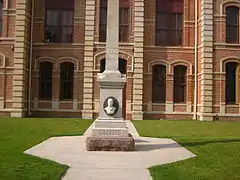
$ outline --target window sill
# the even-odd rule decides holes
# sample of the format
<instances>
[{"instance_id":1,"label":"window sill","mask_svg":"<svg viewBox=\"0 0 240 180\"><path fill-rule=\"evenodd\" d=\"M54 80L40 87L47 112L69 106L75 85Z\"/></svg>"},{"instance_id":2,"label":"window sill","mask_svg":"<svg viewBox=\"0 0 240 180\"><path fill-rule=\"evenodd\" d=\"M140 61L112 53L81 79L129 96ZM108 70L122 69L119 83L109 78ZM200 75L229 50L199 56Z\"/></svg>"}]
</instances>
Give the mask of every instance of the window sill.
<instances>
[{"instance_id":1,"label":"window sill","mask_svg":"<svg viewBox=\"0 0 240 180\"><path fill-rule=\"evenodd\" d=\"M44 44L55 45L64 45L62 44L67 45L72 45L75 43L71 42L44 42Z\"/></svg>"},{"instance_id":2,"label":"window sill","mask_svg":"<svg viewBox=\"0 0 240 180\"><path fill-rule=\"evenodd\" d=\"M130 46L134 45L134 43L126 42L119 42L119 45L132 45ZM106 42L102 42L96 41L94 43L97 45L106 45Z\"/></svg>"},{"instance_id":3,"label":"window sill","mask_svg":"<svg viewBox=\"0 0 240 180\"><path fill-rule=\"evenodd\" d=\"M73 102L73 99L61 99L58 101L63 102Z\"/></svg>"},{"instance_id":4,"label":"window sill","mask_svg":"<svg viewBox=\"0 0 240 180\"><path fill-rule=\"evenodd\" d=\"M166 48L182 48L184 46L182 45L175 45L177 46L171 45L165 45L167 46L161 45L155 45L155 47Z\"/></svg>"},{"instance_id":5,"label":"window sill","mask_svg":"<svg viewBox=\"0 0 240 180\"><path fill-rule=\"evenodd\" d=\"M183 102L181 103L176 103L175 102L171 103L171 104L179 106L183 106L187 105L187 104ZM165 105L170 103L163 103L165 102L161 103L153 102L152 105Z\"/></svg>"},{"instance_id":6,"label":"window sill","mask_svg":"<svg viewBox=\"0 0 240 180\"><path fill-rule=\"evenodd\" d=\"M33 43L34 46L51 46L49 47L53 46L51 47L62 46L66 46L70 47L75 46L80 46L78 45L83 46L84 46L84 43L49 43L41 42L43 43L39 42L37 43Z\"/></svg>"},{"instance_id":7,"label":"window sill","mask_svg":"<svg viewBox=\"0 0 240 180\"><path fill-rule=\"evenodd\" d=\"M235 47L240 47L240 43L214 43L214 45L224 46Z\"/></svg>"},{"instance_id":8,"label":"window sill","mask_svg":"<svg viewBox=\"0 0 240 180\"><path fill-rule=\"evenodd\" d=\"M179 50L183 49L187 49L192 50L195 48L192 46L163 46L149 45L144 45L144 48L151 48L151 50L154 49L156 50L161 49L174 50L178 49L176 50L180 49Z\"/></svg>"},{"instance_id":9,"label":"window sill","mask_svg":"<svg viewBox=\"0 0 240 180\"><path fill-rule=\"evenodd\" d=\"M173 104L179 106L183 106L188 105L184 102L179 102L181 103L173 102Z\"/></svg>"},{"instance_id":10,"label":"window sill","mask_svg":"<svg viewBox=\"0 0 240 180\"><path fill-rule=\"evenodd\" d=\"M166 103L164 102L152 102L152 105L166 105Z\"/></svg>"},{"instance_id":11,"label":"window sill","mask_svg":"<svg viewBox=\"0 0 240 180\"><path fill-rule=\"evenodd\" d=\"M239 107L239 104L226 104L226 107Z\"/></svg>"},{"instance_id":12,"label":"window sill","mask_svg":"<svg viewBox=\"0 0 240 180\"><path fill-rule=\"evenodd\" d=\"M0 36L0 41L15 41L15 38L13 37L6 37Z\"/></svg>"}]
</instances>

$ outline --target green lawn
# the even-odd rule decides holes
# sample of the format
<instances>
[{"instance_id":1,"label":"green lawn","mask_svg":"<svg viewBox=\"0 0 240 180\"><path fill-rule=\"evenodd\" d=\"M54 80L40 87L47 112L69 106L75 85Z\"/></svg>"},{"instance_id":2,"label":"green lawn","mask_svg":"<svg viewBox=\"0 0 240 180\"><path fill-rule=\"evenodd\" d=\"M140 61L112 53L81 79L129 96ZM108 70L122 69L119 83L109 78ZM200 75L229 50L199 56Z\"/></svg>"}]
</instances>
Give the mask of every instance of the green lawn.
<instances>
[{"instance_id":1,"label":"green lawn","mask_svg":"<svg viewBox=\"0 0 240 180\"><path fill-rule=\"evenodd\" d=\"M140 135L149 137L172 138L197 155L197 157L179 162L150 168L151 175L153 176L153 180L240 180L240 122L210 122L188 121L135 121L134 123Z\"/></svg>"},{"instance_id":2,"label":"green lawn","mask_svg":"<svg viewBox=\"0 0 240 180\"><path fill-rule=\"evenodd\" d=\"M50 180L59 179L66 171L67 167L53 162L28 155L23 154L23 151L35 145L52 136L71 135L81 135L92 122L88 120L70 119L71 118L65 119L39 119L41 118L36 119L32 118L20 119L0 118L0 180Z\"/></svg>"},{"instance_id":3,"label":"green lawn","mask_svg":"<svg viewBox=\"0 0 240 180\"><path fill-rule=\"evenodd\" d=\"M171 138L175 140L197 155L197 157L179 162L150 168L150 172L155 180L236 180L240 179L240 122L210 122L188 121L133 121L141 136L167 138ZM65 172L67 167L53 162L28 155L23 154L23 151L35 145L52 136L73 135L81 135L92 122L88 120L70 119L50 119L32 118L20 119L0 118L0 180L42 180L44 179L49 180L60 179Z\"/></svg>"}]
</instances>

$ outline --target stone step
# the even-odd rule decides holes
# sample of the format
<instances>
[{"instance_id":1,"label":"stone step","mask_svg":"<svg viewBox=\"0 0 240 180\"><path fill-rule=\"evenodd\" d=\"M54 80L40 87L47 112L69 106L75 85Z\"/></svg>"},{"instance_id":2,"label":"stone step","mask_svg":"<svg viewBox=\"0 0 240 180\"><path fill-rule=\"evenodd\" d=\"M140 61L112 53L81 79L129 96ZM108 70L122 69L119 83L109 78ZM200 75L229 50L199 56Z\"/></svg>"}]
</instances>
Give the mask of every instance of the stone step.
<instances>
[{"instance_id":1,"label":"stone step","mask_svg":"<svg viewBox=\"0 0 240 180\"><path fill-rule=\"evenodd\" d=\"M152 179L148 170L146 169L108 169L104 168L100 169L73 169L73 168L68 171L66 176L62 179L65 180L152 180Z\"/></svg>"},{"instance_id":2,"label":"stone step","mask_svg":"<svg viewBox=\"0 0 240 180\"><path fill-rule=\"evenodd\" d=\"M97 128L127 128L126 123L124 120L96 120L94 124L94 127Z\"/></svg>"}]
</instances>

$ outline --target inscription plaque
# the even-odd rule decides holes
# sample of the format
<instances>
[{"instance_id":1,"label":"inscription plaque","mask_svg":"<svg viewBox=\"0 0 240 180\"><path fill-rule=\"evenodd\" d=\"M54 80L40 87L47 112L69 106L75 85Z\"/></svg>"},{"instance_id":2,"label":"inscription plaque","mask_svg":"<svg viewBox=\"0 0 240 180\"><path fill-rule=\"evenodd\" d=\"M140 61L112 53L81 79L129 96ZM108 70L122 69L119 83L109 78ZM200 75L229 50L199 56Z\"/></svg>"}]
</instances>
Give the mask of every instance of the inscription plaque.
<instances>
[{"instance_id":1,"label":"inscription plaque","mask_svg":"<svg viewBox=\"0 0 240 180\"><path fill-rule=\"evenodd\" d=\"M121 135L121 131L107 130L101 130L100 132L99 130L99 135L102 136L120 136Z\"/></svg>"}]
</instances>

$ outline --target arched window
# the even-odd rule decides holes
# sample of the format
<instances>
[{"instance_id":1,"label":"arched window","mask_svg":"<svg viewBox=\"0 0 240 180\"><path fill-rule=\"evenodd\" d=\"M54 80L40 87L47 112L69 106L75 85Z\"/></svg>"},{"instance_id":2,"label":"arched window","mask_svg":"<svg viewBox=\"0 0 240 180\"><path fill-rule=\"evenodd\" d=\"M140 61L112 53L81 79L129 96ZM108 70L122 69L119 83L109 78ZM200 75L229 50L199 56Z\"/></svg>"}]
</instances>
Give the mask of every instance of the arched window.
<instances>
[{"instance_id":1,"label":"arched window","mask_svg":"<svg viewBox=\"0 0 240 180\"><path fill-rule=\"evenodd\" d=\"M127 61L125 59L119 58L118 70L119 70L121 74L126 74L127 70Z\"/></svg>"},{"instance_id":2,"label":"arched window","mask_svg":"<svg viewBox=\"0 0 240 180\"><path fill-rule=\"evenodd\" d=\"M129 37L130 18L130 0L124 0L119 1L120 5L119 12L119 41L122 42L127 42ZM106 42L106 38L107 28L106 30L107 24L107 0L100 0L100 15L99 34L99 41L102 42Z\"/></svg>"},{"instance_id":3,"label":"arched window","mask_svg":"<svg viewBox=\"0 0 240 180\"><path fill-rule=\"evenodd\" d=\"M182 45L183 27L183 0L156 0L156 32L155 37L156 35L155 41L156 39L156 45L167 46L177 46Z\"/></svg>"},{"instance_id":4,"label":"arched window","mask_svg":"<svg viewBox=\"0 0 240 180\"><path fill-rule=\"evenodd\" d=\"M46 0L46 15L45 20L46 18L45 27L45 42L62 43L71 43L73 40L73 26L74 8L74 4L75 0Z\"/></svg>"},{"instance_id":5,"label":"arched window","mask_svg":"<svg viewBox=\"0 0 240 180\"><path fill-rule=\"evenodd\" d=\"M60 100L69 100L73 99L73 88L74 68L74 64L70 62L64 62L60 64Z\"/></svg>"},{"instance_id":6,"label":"arched window","mask_svg":"<svg viewBox=\"0 0 240 180\"><path fill-rule=\"evenodd\" d=\"M127 70L127 61L125 59L119 58L118 66L118 70L122 73L120 74L126 74ZM106 63L106 62L105 58L101 60L100 63L100 73L103 73L105 69Z\"/></svg>"},{"instance_id":7,"label":"arched window","mask_svg":"<svg viewBox=\"0 0 240 180\"><path fill-rule=\"evenodd\" d=\"M239 8L234 6L230 6L226 8L226 42L229 43L239 43Z\"/></svg>"},{"instance_id":8,"label":"arched window","mask_svg":"<svg viewBox=\"0 0 240 180\"><path fill-rule=\"evenodd\" d=\"M174 103L185 103L186 101L186 77L187 67L182 65L178 65L174 67Z\"/></svg>"},{"instance_id":9,"label":"arched window","mask_svg":"<svg viewBox=\"0 0 240 180\"><path fill-rule=\"evenodd\" d=\"M152 102L155 103L165 103L166 99L166 67L163 65L154 65L152 71Z\"/></svg>"},{"instance_id":10,"label":"arched window","mask_svg":"<svg viewBox=\"0 0 240 180\"><path fill-rule=\"evenodd\" d=\"M5 65L5 59L4 55L0 54L0 67L4 67Z\"/></svg>"},{"instance_id":11,"label":"arched window","mask_svg":"<svg viewBox=\"0 0 240 180\"><path fill-rule=\"evenodd\" d=\"M100 73L103 73L105 71L106 61L107 60L103 59L100 61Z\"/></svg>"},{"instance_id":12,"label":"arched window","mask_svg":"<svg viewBox=\"0 0 240 180\"><path fill-rule=\"evenodd\" d=\"M3 0L0 0L0 37L2 34L2 29L3 19L2 15L3 17Z\"/></svg>"},{"instance_id":13,"label":"arched window","mask_svg":"<svg viewBox=\"0 0 240 180\"><path fill-rule=\"evenodd\" d=\"M236 94L237 94L236 90L237 86L236 87L237 79L237 75L236 77L237 72L238 64L234 62L230 62L226 64L226 104L236 104Z\"/></svg>"},{"instance_id":14,"label":"arched window","mask_svg":"<svg viewBox=\"0 0 240 180\"><path fill-rule=\"evenodd\" d=\"M53 64L50 62L43 62L41 63L40 64L40 72L39 95L39 99L46 100L51 100L52 98L52 78Z\"/></svg>"}]
</instances>

